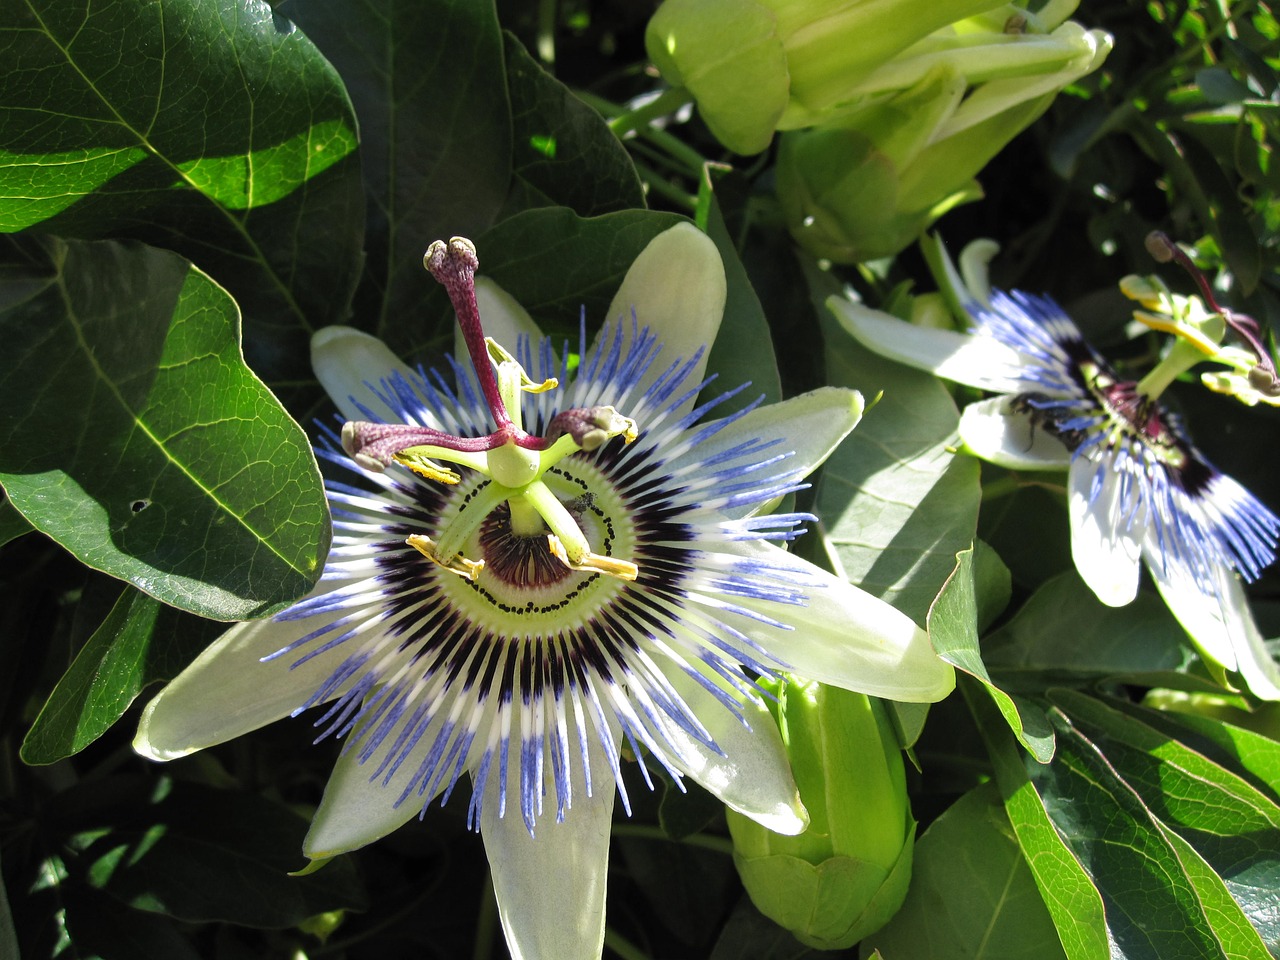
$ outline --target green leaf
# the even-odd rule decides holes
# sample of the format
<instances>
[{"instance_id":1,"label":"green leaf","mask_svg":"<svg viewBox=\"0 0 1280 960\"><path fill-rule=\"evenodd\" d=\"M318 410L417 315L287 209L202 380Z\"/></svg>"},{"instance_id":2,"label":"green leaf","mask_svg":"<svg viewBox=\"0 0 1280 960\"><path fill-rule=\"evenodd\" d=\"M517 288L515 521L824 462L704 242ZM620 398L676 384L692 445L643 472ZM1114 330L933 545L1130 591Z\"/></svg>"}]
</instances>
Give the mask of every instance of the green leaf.
<instances>
[{"instance_id":1,"label":"green leaf","mask_svg":"<svg viewBox=\"0 0 1280 960\"><path fill-rule=\"evenodd\" d=\"M959 552L955 570L944 586L929 611L927 621L929 635L938 656L978 680L996 704L1005 721L1026 749L1041 763L1047 763L1053 758L1054 736L1041 708L1031 702L1010 696L992 683L979 651L977 628L979 602L975 592L974 573L974 551L969 549Z\"/></svg>"},{"instance_id":2,"label":"green leaf","mask_svg":"<svg viewBox=\"0 0 1280 960\"><path fill-rule=\"evenodd\" d=\"M356 159L357 135L351 107L338 74L305 37L258 0L180 0L159 4L70 0L51 5L17 0L0 17L0 167L0 231L38 228L43 232L91 238L117 234L172 247L198 263L238 297L254 336L254 363L291 377L307 377L305 330L345 317L359 267L363 210Z\"/></svg>"},{"instance_id":3,"label":"green leaf","mask_svg":"<svg viewBox=\"0 0 1280 960\"><path fill-rule=\"evenodd\" d=\"M1243 779L1199 753L1136 719L1095 699L1073 691L1056 690L1049 696L1104 755L1110 768L1141 801L1148 813L1169 833L1177 835L1194 849L1194 857L1178 853L1224 943L1235 943L1230 955L1259 955L1254 945L1259 932L1267 943L1280 942L1280 919L1275 912L1275 891L1280 872L1280 807ZM1240 905L1217 894L1219 887ZM1244 921L1244 915L1258 929L1256 934Z\"/></svg>"},{"instance_id":4,"label":"green leaf","mask_svg":"<svg viewBox=\"0 0 1280 960\"><path fill-rule=\"evenodd\" d=\"M6 496L4 500L0 502L0 547L9 542L34 530L34 527L17 510Z\"/></svg>"},{"instance_id":5,"label":"green leaf","mask_svg":"<svg viewBox=\"0 0 1280 960\"><path fill-rule=\"evenodd\" d=\"M1274 797L1280 797L1280 742L1273 737L1226 722L1215 717L1121 705L1123 709L1152 726L1193 746L1201 752L1213 756L1246 772L1268 788Z\"/></svg>"},{"instance_id":6,"label":"green leaf","mask_svg":"<svg viewBox=\"0 0 1280 960\"><path fill-rule=\"evenodd\" d=\"M25 296L0 314L0 330L12 363L0 376L0 403L11 414L0 427L0 481L25 518L92 567L130 582L161 601L216 619L240 619L268 614L306 593L321 569L329 544L328 512L319 474L306 437L240 357L237 306L209 277L174 254L136 244L46 240L26 246Z\"/></svg>"},{"instance_id":7,"label":"green leaf","mask_svg":"<svg viewBox=\"0 0 1280 960\"><path fill-rule=\"evenodd\" d=\"M341 73L351 94L360 125L362 166L368 210L365 275L356 298L355 323L388 340L396 323L422 325L422 303L438 286L422 267L422 255L432 241L460 235L474 240L493 223L508 193L512 174L511 110L508 100L502 36L491 0L445 0L430 3L369 0L297 0L282 6Z\"/></svg>"},{"instance_id":8,"label":"green leaf","mask_svg":"<svg viewBox=\"0 0 1280 960\"><path fill-rule=\"evenodd\" d=\"M309 876L290 876L306 864L300 849L308 821L285 807L252 794L217 789L163 778L156 784L138 780L99 788L110 802L67 794L59 798L64 806L89 804L112 828L91 830L71 837L70 844L81 848L78 860L91 885L136 909L192 922L223 920L251 927L285 928L326 910L363 908L363 898L352 862L339 858Z\"/></svg>"},{"instance_id":9,"label":"green leaf","mask_svg":"<svg viewBox=\"0 0 1280 960\"><path fill-rule=\"evenodd\" d=\"M1101 676L1129 677L1152 682L1157 678L1193 683L1194 679L1181 674L1193 657L1184 631L1158 597L1144 592L1124 607L1105 607L1073 570L1050 580L1035 592L1011 620L988 637L983 646L985 662L1003 675L1019 674L1024 683L1041 685Z\"/></svg>"},{"instance_id":10,"label":"green leaf","mask_svg":"<svg viewBox=\"0 0 1280 960\"><path fill-rule=\"evenodd\" d=\"M947 960L959 956L990 960L1048 960L1065 956L1050 915L1041 899L994 784L984 784L966 794L944 812L917 841L910 889L905 903L888 925L864 941L862 951L878 949L884 957Z\"/></svg>"},{"instance_id":11,"label":"green leaf","mask_svg":"<svg viewBox=\"0 0 1280 960\"><path fill-rule=\"evenodd\" d=\"M1108 932L1121 957L1157 957L1161 960L1248 957L1264 960L1268 955L1256 933L1224 918L1226 907L1198 868L1184 866L1179 855L1185 851L1166 836L1166 826L1109 758L1110 744L1098 742L1057 709L1049 713L1057 731L1058 751L1053 764L1031 770L1029 774L1059 835L1087 870L1106 903ZM1152 757L1145 762L1154 777L1162 777L1168 768Z\"/></svg>"},{"instance_id":12,"label":"green leaf","mask_svg":"<svg viewBox=\"0 0 1280 960\"><path fill-rule=\"evenodd\" d=\"M27 764L48 764L76 753L103 734L122 716L140 692L151 682L171 678L224 628L219 624L190 617L131 587L125 587L106 618L86 643L50 695L24 740L19 754Z\"/></svg>"},{"instance_id":13,"label":"green leaf","mask_svg":"<svg viewBox=\"0 0 1280 960\"><path fill-rule=\"evenodd\" d=\"M139 665L162 605L153 598L134 589L126 588L106 619L89 640L51 695L23 742L20 756L28 764L47 764L75 753L102 734L127 708L142 687Z\"/></svg>"},{"instance_id":14,"label":"green leaf","mask_svg":"<svg viewBox=\"0 0 1280 960\"><path fill-rule=\"evenodd\" d=\"M66 931L75 947L73 956L111 960L200 960L200 955L190 941L179 932L177 925L167 918L131 909L116 898L88 886L76 884L63 889Z\"/></svg>"},{"instance_id":15,"label":"green leaf","mask_svg":"<svg viewBox=\"0 0 1280 960\"><path fill-rule=\"evenodd\" d=\"M962 683L961 689L977 720L991 758L1005 809L1041 897L1051 916L1061 944L1069 960L1114 960L1109 944L1103 898L1085 868L1057 830L1036 787L1028 777L1025 755L1019 752L1012 737L1007 736L994 703L984 695L979 695L973 683Z\"/></svg>"},{"instance_id":16,"label":"green leaf","mask_svg":"<svg viewBox=\"0 0 1280 960\"><path fill-rule=\"evenodd\" d=\"M769 403L781 400L781 384L768 321L728 231L714 189L710 167L704 169L698 225L715 243L724 263L727 285L725 309L721 328L708 358L707 374L717 374L719 379L711 391L732 389L750 381L750 388L716 408L714 417L725 416L751 403L761 396Z\"/></svg>"},{"instance_id":17,"label":"green leaf","mask_svg":"<svg viewBox=\"0 0 1280 960\"><path fill-rule=\"evenodd\" d=\"M869 400L883 390L883 398L870 406L858 427L827 461L817 490L816 511L826 522L827 547L838 572L866 591L887 600L918 622L923 622L930 605L955 566L955 555L974 541L980 493L978 461L951 453L948 448L955 444L959 413L944 386L934 377L878 357L852 341L826 309L821 310L828 353L828 379L831 384L859 389ZM825 300L825 287L815 287L815 299Z\"/></svg>"},{"instance_id":18,"label":"green leaf","mask_svg":"<svg viewBox=\"0 0 1280 960\"><path fill-rule=\"evenodd\" d=\"M2 873L0 873L0 957L18 959L18 949L17 938L12 915Z\"/></svg>"},{"instance_id":19,"label":"green leaf","mask_svg":"<svg viewBox=\"0 0 1280 960\"><path fill-rule=\"evenodd\" d=\"M513 208L509 197L508 210L513 213L531 206L566 206L585 217L646 206L643 190L629 155L602 117L541 68L512 33L504 34L507 78L511 101L513 162L516 181L524 186L519 205Z\"/></svg>"}]
</instances>

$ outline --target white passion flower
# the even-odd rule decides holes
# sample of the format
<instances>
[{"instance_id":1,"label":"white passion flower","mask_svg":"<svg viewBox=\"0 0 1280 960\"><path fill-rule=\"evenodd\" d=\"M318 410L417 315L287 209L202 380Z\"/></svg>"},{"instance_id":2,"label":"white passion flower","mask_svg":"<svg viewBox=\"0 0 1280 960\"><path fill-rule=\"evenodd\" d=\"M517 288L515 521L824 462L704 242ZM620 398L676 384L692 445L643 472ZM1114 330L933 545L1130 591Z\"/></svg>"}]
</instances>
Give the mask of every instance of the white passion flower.
<instances>
[{"instance_id":1,"label":"white passion flower","mask_svg":"<svg viewBox=\"0 0 1280 960\"><path fill-rule=\"evenodd\" d=\"M347 328L322 329L313 340L314 369L349 422L320 443L319 454L353 474L327 483L335 536L324 574L313 593L273 619L234 626L150 702L134 745L149 758L169 760L326 703L316 725L345 743L303 847L316 860L369 844L451 794L464 772L473 784L468 819L482 833L507 944L515 958L595 959L602 951L608 842L615 795L629 809L621 774L626 746L647 781L646 763L695 780L731 807L782 833L799 833L808 824L776 730L755 681L785 671L881 697L933 702L951 691L955 678L918 626L892 607L783 550L809 517L765 512L828 456L860 419L861 396L833 388L707 420L728 394L705 399L704 364L723 312L726 282L715 244L689 225L659 235L630 268L604 328L573 370L506 294L484 281L474 287L475 249L460 239L428 250L427 266L450 291L474 373L451 361L452 376L407 369L376 339ZM520 358L482 334L480 317Z\"/></svg>"},{"instance_id":2,"label":"white passion flower","mask_svg":"<svg viewBox=\"0 0 1280 960\"><path fill-rule=\"evenodd\" d=\"M1240 578L1254 579L1275 557L1280 520L1239 483L1215 469L1195 448L1178 418L1158 403L1159 394L1183 371L1206 357L1202 347L1180 341L1141 382L1126 381L1084 340L1075 324L1052 299L1018 292L990 291L984 267L998 249L991 241L976 241L961 254L959 273L936 240L926 250L947 296L972 323L972 332L919 327L840 296L827 301L846 330L872 351L944 378L998 394L964 407L959 427L961 439L976 456L1012 469L1066 469L1073 561L1081 577L1105 605L1122 606L1136 597L1141 558L1161 595L1222 683L1232 671L1256 697L1280 701L1280 674L1251 616Z\"/></svg>"}]
</instances>

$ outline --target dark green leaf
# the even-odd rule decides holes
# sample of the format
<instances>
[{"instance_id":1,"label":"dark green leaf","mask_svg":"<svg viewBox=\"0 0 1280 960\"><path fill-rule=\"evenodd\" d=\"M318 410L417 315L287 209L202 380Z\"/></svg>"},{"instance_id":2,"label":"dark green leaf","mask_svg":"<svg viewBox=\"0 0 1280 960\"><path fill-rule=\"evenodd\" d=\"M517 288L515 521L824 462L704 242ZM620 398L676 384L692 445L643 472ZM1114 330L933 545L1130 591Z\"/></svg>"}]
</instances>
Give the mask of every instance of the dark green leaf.
<instances>
[{"instance_id":1,"label":"dark green leaf","mask_svg":"<svg viewBox=\"0 0 1280 960\"><path fill-rule=\"evenodd\" d=\"M1214 754L1223 761L1245 771L1270 790L1273 797L1280 798L1280 742L1273 737L1244 728L1211 716L1182 712L1175 713L1163 710L1148 710L1136 707L1122 707L1154 727L1190 744L1203 753ZM1271 704L1262 707L1274 715L1280 714Z\"/></svg>"},{"instance_id":2,"label":"dark green leaf","mask_svg":"<svg viewBox=\"0 0 1280 960\"><path fill-rule=\"evenodd\" d=\"M9 542L34 530L34 527L17 510L6 496L0 503L0 547Z\"/></svg>"},{"instance_id":3,"label":"dark green leaf","mask_svg":"<svg viewBox=\"0 0 1280 960\"><path fill-rule=\"evenodd\" d=\"M744 894L725 924L709 960L818 960L846 955L846 951L834 952L813 950L798 942L793 935L762 915Z\"/></svg>"},{"instance_id":4,"label":"dark green leaf","mask_svg":"<svg viewBox=\"0 0 1280 960\"><path fill-rule=\"evenodd\" d=\"M246 367L240 354L237 307L222 289L175 254L134 244L49 241L27 245L29 294L0 315L0 327L12 364L0 374L0 402L10 414L0 429L0 481L25 518L93 568L109 573L170 604L220 620L265 615L304 594L317 577L329 545L327 508L314 459L305 435Z\"/></svg>"},{"instance_id":5,"label":"dark green leaf","mask_svg":"<svg viewBox=\"0 0 1280 960\"><path fill-rule=\"evenodd\" d=\"M1182 848L1167 837L1165 827L1111 763L1102 746L1074 725L1064 714L1055 710L1050 713L1057 732L1058 750L1054 763L1030 770L1031 779L1058 834L1084 866L1104 899L1110 937L1121 957L1165 960L1248 957L1264 960L1268 955L1253 930L1232 923L1223 915L1227 908L1196 867L1182 865Z\"/></svg>"},{"instance_id":6,"label":"dark green leaf","mask_svg":"<svg viewBox=\"0 0 1280 960\"><path fill-rule=\"evenodd\" d=\"M1274 910L1276 885L1280 877L1280 807L1241 778L1176 740L1093 698L1071 691L1058 689L1049 696L1105 755L1108 766L1141 801L1150 815L1194 848L1195 856L1179 855L1209 910L1220 885L1240 904L1237 908L1229 898L1217 904L1210 919L1226 944L1240 938L1239 951L1247 953L1254 939L1240 915L1241 910L1267 942L1280 942L1280 919Z\"/></svg>"},{"instance_id":7,"label":"dark green leaf","mask_svg":"<svg viewBox=\"0 0 1280 960\"><path fill-rule=\"evenodd\" d=\"M90 886L73 885L64 889L66 930L74 946L76 958L100 958L104 960L200 960L200 954L168 918L130 908L117 899Z\"/></svg>"},{"instance_id":8,"label":"dark green leaf","mask_svg":"<svg viewBox=\"0 0 1280 960\"><path fill-rule=\"evenodd\" d=\"M971 546L975 533L980 495L978 460L954 455L948 448L955 444L959 413L945 387L934 377L879 357L855 343L824 306L821 311L830 383L860 390L868 400L868 410L857 428L827 461L817 489L816 512L825 519L828 551L839 572L857 586L888 601L918 622L923 622L930 605L955 566L956 553ZM829 276L809 271L814 300L822 302L831 289Z\"/></svg>"},{"instance_id":9,"label":"dark green leaf","mask_svg":"<svg viewBox=\"0 0 1280 960\"><path fill-rule=\"evenodd\" d=\"M1065 956L1049 913L1042 901L994 784L985 784L966 794L938 818L916 843L911 886L903 906L885 928L867 938L862 950L878 949L884 957L917 960L949 960L958 957L992 960L1049 960Z\"/></svg>"},{"instance_id":10,"label":"dark green leaf","mask_svg":"<svg viewBox=\"0 0 1280 960\"><path fill-rule=\"evenodd\" d=\"M0 958L7 960L18 960L18 949L17 938L10 906L3 879L4 874L0 873Z\"/></svg>"},{"instance_id":11,"label":"dark green leaf","mask_svg":"<svg viewBox=\"0 0 1280 960\"><path fill-rule=\"evenodd\" d=\"M37 226L45 232L84 237L129 236L173 248L193 259L235 294L253 331L254 364L291 378L307 376L305 330L345 317L359 264L363 213L356 159L357 134L350 104L336 72L303 35L257 0L179 0L163 4L78 0L46 4L22 0L4 5L0 27L0 188L0 229L11 231Z\"/></svg>"},{"instance_id":12,"label":"dark green leaf","mask_svg":"<svg viewBox=\"0 0 1280 960\"><path fill-rule=\"evenodd\" d=\"M47 764L75 753L102 734L127 708L142 687L141 662L162 605L152 597L131 588L126 588L107 618L89 640L51 695L23 742L21 756L26 763Z\"/></svg>"},{"instance_id":13,"label":"dark green leaf","mask_svg":"<svg viewBox=\"0 0 1280 960\"><path fill-rule=\"evenodd\" d=\"M1054 736L1041 708L1028 701L1012 697L993 684L981 657L978 644L977 621L979 602L975 594L973 549L959 552L955 570L943 587L929 611L927 621L929 635L938 656L977 679L992 698L1004 719L1027 750L1041 763L1050 762L1054 751Z\"/></svg>"},{"instance_id":14,"label":"dark green leaf","mask_svg":"<svg viewBox=\"0 0 1280 960\"><path fill-rule=\"evenodd\" d=\"M971 681L960 685L983 733L1007 814L1041 897L1051 916L1061 944L1070 960L1114 960L1109 944L1103 898L1086 869L1055 826L1036 787L1028 777L1025 755L1020 753L1013 738L1005 734L996 705Z\"/></svg>"},{"instance_id":15,"label":"dark green leaf","mask_svg":"<svg viewBox=\"0 0 1280 960\"><path fill-rule=\"evenodd\" d=\"M117 806L106 811L111 829L91 829L70 842L83 848L78 859L92 884L136 909L196 922L224 920L252 927L284 928L326 910L362 908L362 896L351 861L337 858L308 876L289 876L307 864L300 848L308 821L287 808L252 794L216 789L163 779L149 795L137 793L143 782L126 785L113 798Z\"/></svg>"},{"instance_id":16,"label":"dark green leaf","mask_svg":"<svg viewBox=\"0 0 1280 960\"><path fill-rule=\"evenodd\" d=\"M76 659L54 689L23 741L20 757L29 764L48 764L78 752L111 727L124 713L144 687L153 681L171 678L225 627L216 623L195 618L159 603L154 598L126 586L109 614L79 652Z\"/></svg>"},{"instance_id":17,"label":"dark green leaf","mask_svg":"<svg viewBox=\"0 0 1280 960\"><path fill-rule=\"evenodd\" d=\"M643 191L628 154L601 116L543 70L511 33L504 34L507 78L511 99L514 176L529 188L525 200L513 213L527 206L566 206L585 217L646 206Z\"/></svg>"},{"instance_id":18,"label":"dark green leaf","mask_svg":"<svg viewBox=\"0 0 1280 960\"><path fill-rule=\"evenodd\" d=\"M1025 672L1028 682L1042 683L1089 676L1176 677L1193 657L1183 630L1158 597L1143 592L1129 605L1111 608L1100 603L1074 570L1050 580L1033 595L1009 622L989 636L983 644L984 659L991 668L1006 672Z\"/></svg>"},{"instance_id":19,"label":"dark green leaf","mask_svg":"<svg viewBox=\"0 0 1280 960\"><path fill-rule=\"evenodd\" d=\"M699 217L699 225L716 244L724 263L727 285L724 319L708 359L707 373L719 375L717 386L722 390L734 388L749 381L752 387L716 408L715 416L724 416L752 402L762 395L767 403L781 400L781 385L768 322L727 229L714 191L711 169L705 171L702 191L703 209Z\"/></svg>"},{"instance_id":20,"label":"dark green leaf","mask_svg":"<svg viewBox=\"0 0 1280 960\"><path fill-rule=\"evenodd\" d=\"M510 188L512 156L510 108L507 95L502 38L491 0L444 0L434 3L333 0L294 0L283 7L342 74L360 122L362 165L368 199L367 256L364 279L357 295L356 323L387 339L395 323L421 328L424 299L438 287L422 267L422 254L432 241L458 235L475 239L492 224Z\"/></svg>"}]
</instances>

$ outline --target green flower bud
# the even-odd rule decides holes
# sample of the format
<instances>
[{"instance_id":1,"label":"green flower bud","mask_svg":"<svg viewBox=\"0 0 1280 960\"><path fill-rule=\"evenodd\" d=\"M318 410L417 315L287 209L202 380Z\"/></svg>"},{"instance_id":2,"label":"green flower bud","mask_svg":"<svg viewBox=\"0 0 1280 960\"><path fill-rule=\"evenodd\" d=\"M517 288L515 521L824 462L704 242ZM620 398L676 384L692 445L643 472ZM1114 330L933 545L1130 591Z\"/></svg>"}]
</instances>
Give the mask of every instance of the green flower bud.
<instances>
[{"instance_id":1,"label":"green flower bud","mask_svg":"<svg viewBox=\"0 0 1280 960\"><path fill-rule=\"evenodd\" d=\"M961 18L1006 5L986 0L666 0L650 21L645 35L648 55L671 85L685 87L696 98L702 117L723 145L741 154L754 154L766 149L785 112L806 116L829 109L846 99L848 90L886 61L934 31Z\"/></svg>"},{"instance_id":2,"label":"green flower bud","mask_svg":"<svg viewBox=\"0 0 1280 960\"><path fill-rule=\"evenodd\" d=\"M812 682L792 680L774 688L779 699L774 709L802 800L810 815L810 827L800 836L779 835L732 811L728 813L737 869L755 906L810 947L835 950L849 946L883 926L900 907L909 885L915 826L906 796L904 767L897 739L878 699Z\"/></svg>"},{"instance_id":3,"label":"green flower bud","mask_svg":"<svg viewBox=\"0 0 1280 960\"><path fill-rule=\"evenodd\" d=\"M776 187L790 230L798 242L813 254L844 264L896 255L949 209L982 197L975 175L1017 134L1041 115L1062 87L1098 66L1110 48L1110 36L1069 22L1029 45L992 42L978 48L988 59L971 61L972 48L954 48L937 55L927 43L878 71L872 79L892 90L899 81L914 78L906 88L869 95L864 104L821 126L784 134L780 145ZM978 72L990 78L975 88L969 86ZM1014 69L1033 71L1031 76L1007 75Z\"/></svg>"}]
</instances>

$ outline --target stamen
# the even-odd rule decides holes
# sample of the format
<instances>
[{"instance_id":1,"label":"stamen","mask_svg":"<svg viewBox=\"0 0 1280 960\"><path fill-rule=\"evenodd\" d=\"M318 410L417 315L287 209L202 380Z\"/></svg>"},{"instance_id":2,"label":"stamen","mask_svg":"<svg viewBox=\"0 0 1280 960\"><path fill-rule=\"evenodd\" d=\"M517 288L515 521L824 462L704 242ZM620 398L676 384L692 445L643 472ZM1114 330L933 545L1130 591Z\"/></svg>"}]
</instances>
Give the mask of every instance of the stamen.
<instances>
[{"instance_id":1,"label":"stamen","mask_svg":"<svg viewBox=\"0 0 1280 960\"><path fill-rule=\"evenodd\" d=\"M458 575L469 581L474 582L484 568L485 564L483 560L473 561L458 555L448 558L442 558L434 541L425 536L414 534L407 538L406 543L418 551L429 560L445 569Z\"/></svg>"},{"instance_id":2,"label":"stamen","mask_svg":"<svg viewBox=\"0 0 1280 960\"><path fill-rule=\"evenodd\" d=\"M1247 345L1257 358L1259 373L1255 375L1251 372L1249 379L1254 388L1272 395L1280 391L1280 379L1270 352L1261 341L1261 328L1255 319L1245 314L1235 312L1218 304L1207 278L1184 251L1161 231L1153 231L1147 235L1145 244L1149 253L1160 263L1175 262L1189 274L1197 285L1208 308L1221 316L1224 321Z\"/></svg>"},{"instance_id":3,"label":"stamen","mask_svg":"<svg viewBox=\"0 0 1280 960\"><path fill-rule=\"evenodd\" d=\"M547 539L550 552L567 567L575 571L600 573L630 582L638 579L638 566L631 562L589 552L584 553L576 562L571 560L564 545L556 535L548 534Z\"/></svg>"},{"instance_id":4,"label":"stamen","mask_svg":"<svg viewBox=\"0 0 1280 960\"><path fill-rule=\"evenodd\" d=\"M564 410L554 417L550 424L546 439L551 442L565 435L569 435L581 449L589 452L597 449L615 436L622 436L626 444L634 442L638 436L638 428L635 421L621 415L611 406L590 407Z\"/></svg>"}]
</instances>

